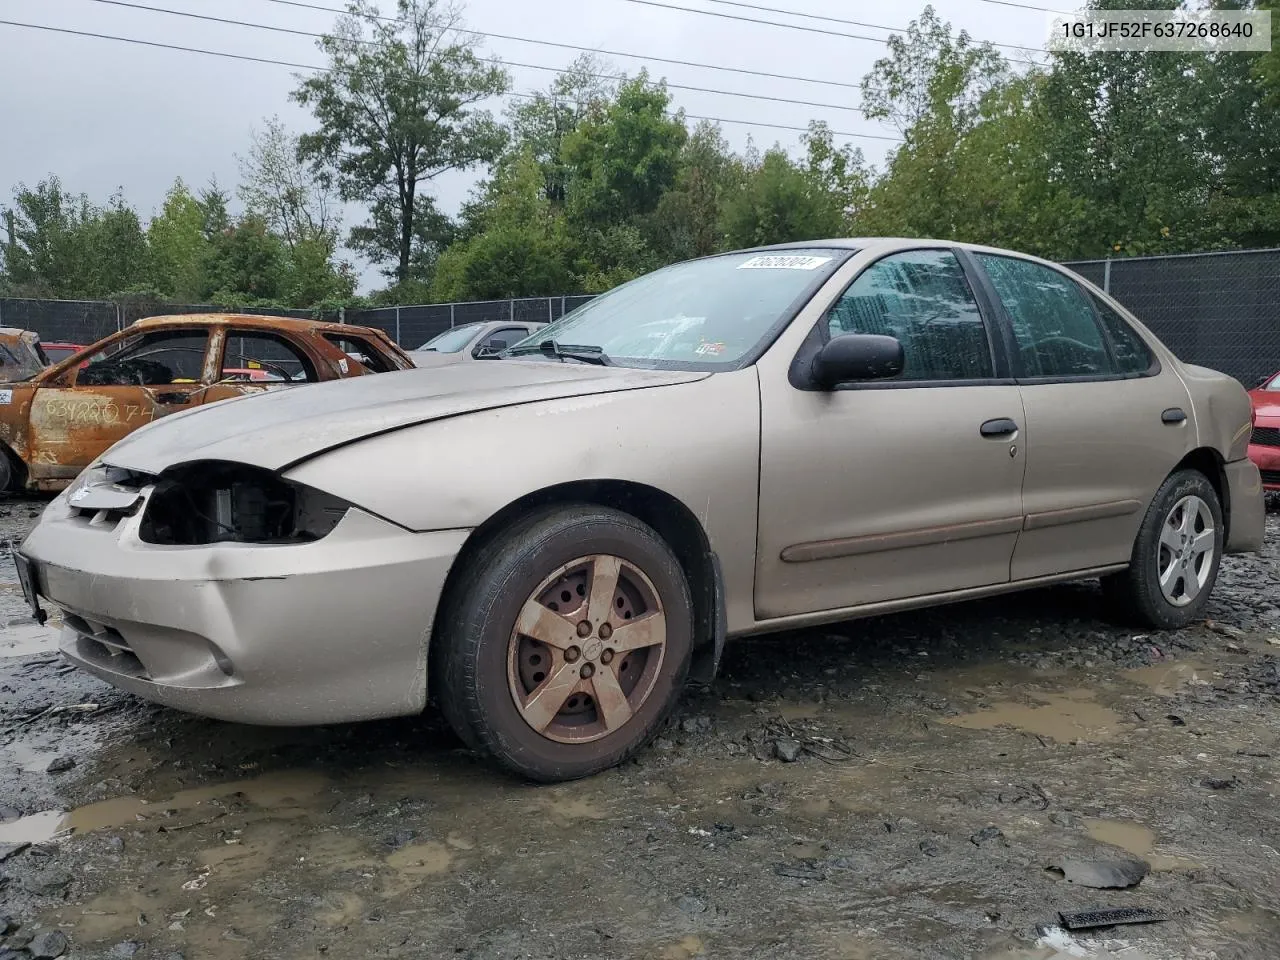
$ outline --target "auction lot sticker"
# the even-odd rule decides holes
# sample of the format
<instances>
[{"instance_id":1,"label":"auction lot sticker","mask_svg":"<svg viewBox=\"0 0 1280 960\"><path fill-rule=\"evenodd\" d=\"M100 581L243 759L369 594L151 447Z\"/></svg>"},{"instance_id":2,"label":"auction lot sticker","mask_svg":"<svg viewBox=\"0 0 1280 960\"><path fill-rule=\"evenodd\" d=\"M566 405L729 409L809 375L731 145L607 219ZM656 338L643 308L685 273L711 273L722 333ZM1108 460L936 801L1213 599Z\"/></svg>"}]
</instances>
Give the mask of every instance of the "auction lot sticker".
<instances>
[{"instance_id":1,"label":"auction lot sticker","mask_svg":"<svg viewBox=\"0 0 1280 960\"><path fill-rule=\"evenodd\" d=\"M754 257L739 265L737 269L778 269L813 270L829 262L832 258L807 255L768 255Z\"/></svg>"}]
</instances>

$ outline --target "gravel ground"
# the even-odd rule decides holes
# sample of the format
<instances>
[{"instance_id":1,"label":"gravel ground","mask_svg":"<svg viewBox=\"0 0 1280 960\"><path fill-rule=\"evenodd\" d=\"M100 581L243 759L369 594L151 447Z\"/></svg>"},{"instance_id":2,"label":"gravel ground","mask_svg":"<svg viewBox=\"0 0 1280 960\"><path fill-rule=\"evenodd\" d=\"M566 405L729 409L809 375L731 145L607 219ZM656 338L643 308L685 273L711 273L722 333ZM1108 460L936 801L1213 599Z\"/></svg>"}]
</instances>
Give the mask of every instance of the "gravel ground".
<instances>
[{"instance_id":1,"label":"gravel ground","mask_svg":"<svg viewBox=\"0 0 1280 960\"><path fill-rule=\"evenodd\" d=\"M669 729L635 761L585 782L537 788L500 775L462 749L435 716L307 730L256 729L189 717L136 700L67 667L49 651L51 634L28 621L10 560L0 559L0 925L0 958L64 955L85 958L457 957L462 958L875 958L1273 958L1280 955L1280 514L1271 511L1266 555L1227 558L1207 621L1177 633L1144 635L1106 620L1096 583L1072 584L1006 598L732 643L715 687L687 701ZM1160 909L1165 921L1067 935L1057 913L1094 907ZM1151 870L1129 890L1081 886L1074 862L1142 860ZM38 516L38 502L0 503L0 537L21 537Z\"/></svg>"}]
</instances>

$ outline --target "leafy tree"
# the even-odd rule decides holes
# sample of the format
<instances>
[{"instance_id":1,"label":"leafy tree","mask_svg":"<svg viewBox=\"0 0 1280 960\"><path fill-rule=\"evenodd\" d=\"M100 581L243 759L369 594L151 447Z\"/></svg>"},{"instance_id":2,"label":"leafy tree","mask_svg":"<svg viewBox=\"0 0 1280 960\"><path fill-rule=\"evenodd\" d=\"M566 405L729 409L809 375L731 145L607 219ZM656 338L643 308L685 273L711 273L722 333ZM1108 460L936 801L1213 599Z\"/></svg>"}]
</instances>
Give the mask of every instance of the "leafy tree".
<instances>
[{"instance_id":1,"label":"leafy tree","mask_svg":"<svg viewBox=\"0 0 1280 960\"><path fill-rule=\"evenodd\" d=\"M228 305L246 305L254 301L276 301L286 294L284 279L287 268L287 249L282 239L269 231L265 223L259 218L247 216L213 239L204 259L202 298L216 303Z\"/></svg>"},{"instance_id":2,"label":"leafy tree","mask_svg":"<svg viewBox=\"0 0 1280 960\"><path fill-rule=\"evenodd\" d=\"M740 189L745 179L743 163L733 155L718 126L704 120L692 132L683 147L679 159L679 169L672 187L664 193L651 220L650 242L665 261L676 261L711 254L722 248L725 239L721 221L727 199Z\"/></svg>"},{"instance_id":3,"label":"leafy tree","mask_svg":"<svg viewBox=\"0 0 1280 960\"><path fill-rule=\"evenodd\" d=\"M844 214L841 199L824 188L819 178L794 162L781 147L774 147L765 153L762 160L750 162L747 182L727 202L724 213L724 231L730 247L742 247L837 236L844 232Z\"/></svg>"},{"instance_id":4,"label":"leafy tree","mask_svg":"<svg viewBox=\"0 0 1280 960\"><path fill-rule=\"evenodd\" d=\"M205 233L206 209L181 180L177 178L167 193L161 213L152 219L146 232L151 256L153 285L159 293L179 301L197 299L200 295L204 254L210 242Z\"/></svg>"},{"instance_id":5,"label":"leafy tree","mask_svg":"<svg viewBox=\"0 0 1280 960\"><path fill-rule=\"evenodd\" d=\"M332 245L339 225L336 194L327 176L319 175L299 157L299 138L286 130L277 116L265 121L262 129L253 131L248 156L238 157L242 181L237 192L246 212L261 219L293 249L300 243L322 241Z\"/></svg>"},{"instance_id":6,"label":"leafy tree","mask_svg":"<svg viewBox=\"0 0 1280 960\"><path fill-rule=\"evenodd\" d=\"M506 158L467 214L476 224L470 238L451 247L442 257L432 290L438 300L489 299L563 293L572 283L569 267L569 252L563 221L546 196L543 172L530 148Z\"/></svg>"},{"instance_id":7,"label":"leafy tree","mask_svg":"<svg viewBox=\"0 0 1280 960\"><path fill-rule=\"evenodd\" d=\"M328 59L328 70L302 81L292 98L312 110L320 128L300 139L300 156L334 175L343 198L370 203L372 220L352 231L350 242L376 262L394 264L387 272L401 282L409 279L425 233L420 222L435 209L420 189L443 172L494 160L503 146L504 132L489 113L476 105L508 90L508 76L499 68L482 63L475 42L455 32L460 15L437 0L396 0L397 19L385 18L374 0L354 0L349 11L318 44Z\"/></svg>"}]
</instances>

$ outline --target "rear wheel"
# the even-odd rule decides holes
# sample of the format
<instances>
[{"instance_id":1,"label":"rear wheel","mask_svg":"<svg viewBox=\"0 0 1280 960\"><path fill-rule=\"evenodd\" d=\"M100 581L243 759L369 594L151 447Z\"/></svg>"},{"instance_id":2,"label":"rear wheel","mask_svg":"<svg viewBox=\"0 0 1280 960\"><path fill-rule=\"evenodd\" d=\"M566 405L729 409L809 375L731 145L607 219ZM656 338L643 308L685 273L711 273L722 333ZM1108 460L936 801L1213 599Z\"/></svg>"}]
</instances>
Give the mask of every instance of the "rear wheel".
<instances>
[{"instance_id":1,"label":"rear wheel","mask_svg":"<svg viewBox=\"0 0 1280 960\"><path fill-rule=\"evenodd\" d=\"M1103 579L1104 591L1121 612L1159 629L1177 629L1201 617L1215 582L1222 553L1224 529L1221 505L1212 483L1199 471L1183 470L1172 474L1159 489L1149 508L1135 541L1129 569Z\"/></svg>"},{"instance_id":2,"label":"rear wheel","mask_svg":"<svg viewBox=\"0 0 1280 960\"><path fill-rule=\"evenodd\" d=\"M445 716L466 743L491 755L506 768L539 781L559 781L590 775L628 758L655 734L675 704L688 671L692 644L692 603L682 569L666 543L648 526L619 511L585 505L556 509L528 519L472 558L438 636L438 694Z\"/></svg>"}]
</instances>

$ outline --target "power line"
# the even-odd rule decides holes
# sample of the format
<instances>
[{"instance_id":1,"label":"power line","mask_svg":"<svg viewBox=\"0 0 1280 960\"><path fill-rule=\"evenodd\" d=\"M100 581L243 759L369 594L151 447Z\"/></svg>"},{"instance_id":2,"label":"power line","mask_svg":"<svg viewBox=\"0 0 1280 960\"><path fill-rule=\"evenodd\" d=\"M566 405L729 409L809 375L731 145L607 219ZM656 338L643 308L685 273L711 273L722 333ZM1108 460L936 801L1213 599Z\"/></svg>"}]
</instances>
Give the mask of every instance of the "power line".
<instances>
[{"instance_id":1,"label":"power line","mask_svg":"<svg viewBox=\"0 0 1280 960\"><path fill-rule=\"evenodd\" d=\"M1067 15L1071 12L1031 4L1016 2L1013 0L982 0L985 2L1005 6L1036 11Z\"/></svg>"},{"instance_id":2,"label":"power line","mask_svg":"<svg viewBox=\"0 0 1280 960\"><path fill-rule=\"evenodd\" d=\"M166 43L47 25L12 21L0 19L0 25L135 44L155 48L293 68L321 73L332 72L326 68L308 64ZM809 128L754 120L743 120L691 114L683 114L689 119L804 132ZM831 130L833 136L896 142L902 142L902 138L888 135ZM510 96L528 99L536 99L547 95L540 93L511 93Z\"/></svg>"},{"instance_id":3,"label":"power line","mask_svg":"<svg viewBox=\"0 0 1280 960\"><path fill-rule=\"evenodd\" d=\"M869 41L879 44L887 43L886 38L876 37L796 24L785 23L718 11L704 10L653 0L622 0L625 2L676 11L764 25L780 28L835 37ZM1010 57L1009 61L1036 66L1035 61Z\"/></svg>"},{"instance_id":4,"label":"power line","mask_svg":"<svg viewBox=\"0 0 1280 960\"><path fill-rule=\"evenodd\" d=\"M204 21L319 39L324 39L325 34L297 29L152 6L127 0L93 0L107 5ZM736 97L826 109L857 111L858 107L848 105L814 101L737 91L726 90L668 82L668 88L716 95ZM563 75L565 71L559 68L489 57L477 57L483 62L543 71ZM601 74L586 74L597 79L620 80L628 79L623 75ZM374 41L359 39L354 41L366 45L377 45Z\"/></svg>"},{"instance_id":5,"label":"power line","mask_svg":"<svg viewBox=\"0 0 1280 960\"><path fill-rule=\"evenodd\" d=\"M907 27L891 27L854 20L749 3L738 0L706 0L704 2L765 12L776 13L799 18L888 31L895 33L904 33ZM997 47L1021 51L1029 49L1024 46L993 41L986 41ZM711 12L709 11L691 11L695 12ZM787 26L785 23L778 26Z\"/></svg>"},{"instance_id":6,"label":"power line","mask_svg":"<svg viewBox=\"0 0 1280 960\"><path fill-rule=\"evenodd\" d=\"M593 54L654 62L773 79L860 90L860 84L842 81L776 73L772 72L649 55L632 53L574 44L454 27L455 32L491 39L497 39ZM348 10L297 0L263 0L268 2L286 6L347 16ZM381 21L401 23L399 18L376 14L371 16Z\"/></svg>"}]
</instances>

